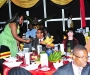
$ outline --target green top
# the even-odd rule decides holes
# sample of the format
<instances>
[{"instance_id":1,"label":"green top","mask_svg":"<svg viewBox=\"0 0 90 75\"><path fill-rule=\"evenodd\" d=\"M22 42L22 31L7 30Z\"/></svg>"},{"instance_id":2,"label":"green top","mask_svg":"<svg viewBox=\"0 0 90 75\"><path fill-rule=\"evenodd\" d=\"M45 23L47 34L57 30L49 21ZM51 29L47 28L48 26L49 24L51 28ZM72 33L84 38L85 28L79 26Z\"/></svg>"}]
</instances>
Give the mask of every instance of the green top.
<instances>
[{"instance_id":1,"label":"green top","mask_svg":"<svg viewBox=\"0 0 90 75\"><path fill-rule=\"evenodd\" d=\"M0 45L4 45L9 47L11 54L11 56L16 56L16 54L18 51L18 49L16 39L14 39L13 34L12 36L11 30L9 26L9 22L5 27L3 32L2 30L2 33L0 35ZM19 33L19 28L17 28L17 33Z\"/></svg>"}]
</instances>

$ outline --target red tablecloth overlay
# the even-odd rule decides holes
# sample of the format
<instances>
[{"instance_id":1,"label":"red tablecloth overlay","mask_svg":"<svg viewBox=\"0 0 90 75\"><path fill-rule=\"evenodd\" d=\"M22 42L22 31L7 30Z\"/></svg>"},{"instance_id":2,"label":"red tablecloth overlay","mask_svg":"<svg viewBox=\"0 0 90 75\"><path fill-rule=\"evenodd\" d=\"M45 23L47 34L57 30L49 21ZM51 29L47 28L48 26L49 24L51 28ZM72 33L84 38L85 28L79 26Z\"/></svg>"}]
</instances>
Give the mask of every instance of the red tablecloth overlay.
<instances>
[{"instance_id":1,"label":"red tablecloth overlay","mask_svg":"<svg viewBox=\"0 0 90 75\"><path fill-rule=\"evenodd\" d=\"M53 71L54 73L56 69L52 66L51 65L50 70L46 71L42 71L38 69L34 70L30 70L28 71L32 73L32 75L52 75ZM3 75L8 75L8 73L11 68L3 64Z\"/></svg>"},{"instance_id":2,"label":"red tablecloth overlay","mask_svg":"<svg viewBox=\"0 0 90 75\"><path fill-rule=\"evenodd\" d=\"M40 69L34 70L29 70L30 73L32 73L32 75L52 75L56 70L54 67L52 62L49 62L49 66L50 70L46 71L41 71ZM8 75L8 73L11 68L3 64L3 75ZM64 64L68 64L68 62L64 62ZM39 65L39 67L40 67L40 66Z\"/></svg>"}]
</instances>

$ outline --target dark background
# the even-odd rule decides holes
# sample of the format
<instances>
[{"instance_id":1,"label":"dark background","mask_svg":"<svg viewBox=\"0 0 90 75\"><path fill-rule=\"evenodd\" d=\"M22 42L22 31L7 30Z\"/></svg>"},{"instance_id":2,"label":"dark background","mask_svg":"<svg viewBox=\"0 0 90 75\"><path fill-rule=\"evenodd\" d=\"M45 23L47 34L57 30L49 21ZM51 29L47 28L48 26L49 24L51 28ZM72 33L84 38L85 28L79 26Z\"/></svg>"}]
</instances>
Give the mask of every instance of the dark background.
<instances>
[{"instance_id":1,"label":"dark background","mask_svg":"<svg viewBox=\"0 0 90 75\"><path fill-rule=\"evenodd\" d=\"M21 13L26 14L27 9L29 12L30 17L34 17L32 18L37 17L39 19L43 19L44 17L44 15L43 2L44 1L40 0L34 7L25 9L26 8L22 8L17 6L11 2L11 7L12 17L15 13L19 12L23 12ZM62 8L56 5L51 3L50 0L46 0L46 6L47 18L49 16L56 15L52 18L55 19L62 18ZM66 7L64 11L65 12L64 15L65 13L65 18L67 18L69 13L72 13L74 19L75 18L79 18L80 16L80 9L79 0L74 0L75 2L71 5ZM58 31L61 35L63 31L62 25L62 21L54 21L52 22L47 22L47 26L50 33L52 35L56 36L56 35ZM8 9L9 11L8 5L6 2L2 8L0 8L0 22L5 21L7 21L9 18L9 13ZM83 0L85 1L85 13L86 17L89 17L90 15L90 4L87 0ZM74 22L75 29L74 27L75 31L76 29L81 27L81 25L80 20L76 20L72 21ZM21 33L27 32L26 31L26 27L27 29L25 22L23 26L21 29ZM90 21L88 20L87 19L86 24L89 28L90 26ZM0 24L0 27L4 27L6 25L4 24ZM65 24L67 24L66 21ZM44 26L44 23L43 24Z\"/></svg>"}]
</instances>

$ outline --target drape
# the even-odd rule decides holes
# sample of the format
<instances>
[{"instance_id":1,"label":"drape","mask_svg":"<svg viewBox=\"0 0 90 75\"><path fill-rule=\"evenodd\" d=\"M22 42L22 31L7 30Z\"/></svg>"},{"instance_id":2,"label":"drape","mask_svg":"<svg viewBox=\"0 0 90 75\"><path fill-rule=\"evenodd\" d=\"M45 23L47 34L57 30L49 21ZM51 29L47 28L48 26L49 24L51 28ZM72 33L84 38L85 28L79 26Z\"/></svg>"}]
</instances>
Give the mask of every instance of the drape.
<instances>
[{"instance_id":1,"label":"drape","mask_svg":"<svg viewBox=\"0 0 90 75\"><path fill-rule=\"evenodd\" d=\"M50 0L56 4L63 5L65 5L71 2L73 0Z\"/></svg>"},{"instance_id":2,"label":"drape","mask_svg":"<svg viewBox=\"0 0 90 75\"><path fill-rule=\"evenodd\" d=\"M67 9L68 8L76 2L78 0L50 0L50 2L51 4L56 6L62 9Z\"/></svg>"},{"instance_id":3,"label":"drape","mask_svg":"<svg viewBox=\"0 0 90 75\"><path fill-rule=\"evenodd\" d=\"M32 7L40 1L38 0L11 0L14 4L20 7L24 8L28 8Z\"/></svg>"},{"instance_id":4,"label":"drape","mask_svg":"<svg viewBox=\"0 0 90 75\"><path fill-rule=\"evenodd\" d=\"M82 28L86 27L86 23L85 16L85 9L84 4L84 0L80 0L80 12L81 20L81 24Z\"/></svg>"},{"instance_id":5,"label":"drape","mask_svg":"<svg viewBox=\"0 0 90 75\"><path fill-rule=\"evenodd\" d=\"M3 6L6 1L7 0L0 0L0 8Z\"/></svg>"}]
</instances>

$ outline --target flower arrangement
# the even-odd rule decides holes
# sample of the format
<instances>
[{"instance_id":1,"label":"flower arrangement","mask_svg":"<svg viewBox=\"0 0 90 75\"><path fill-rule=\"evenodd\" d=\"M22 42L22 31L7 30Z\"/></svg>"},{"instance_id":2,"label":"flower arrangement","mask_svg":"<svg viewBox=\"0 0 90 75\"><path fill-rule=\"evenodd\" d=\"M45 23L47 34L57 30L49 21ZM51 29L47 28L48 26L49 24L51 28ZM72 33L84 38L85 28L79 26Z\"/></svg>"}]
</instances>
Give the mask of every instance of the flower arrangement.
<instances>
[{"instance_id":1,"label":"flower arrangement","mask_svg":"<svg viewBox=\"0 0 90 75\"><path fill-rule=\"evenodd\" d=\"M56 62L61 60L62 56L62 52L58 51L54 51L54 52L49 55L51 56L48 56L48 61L51 62Z\"/></svg>"},{"instance_id":2,"label":"flower arrangement","mask_svg":"<svg viewBox=\"0 0 90 75\"><path fill-rule=\"evenodd\" d=\"M47 35L46 39L41 42L41 44L43 44L49 47L54 47L53 40L54 42L53 36L49 37Z\"/></svg>"}]
</instances>

